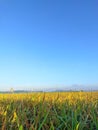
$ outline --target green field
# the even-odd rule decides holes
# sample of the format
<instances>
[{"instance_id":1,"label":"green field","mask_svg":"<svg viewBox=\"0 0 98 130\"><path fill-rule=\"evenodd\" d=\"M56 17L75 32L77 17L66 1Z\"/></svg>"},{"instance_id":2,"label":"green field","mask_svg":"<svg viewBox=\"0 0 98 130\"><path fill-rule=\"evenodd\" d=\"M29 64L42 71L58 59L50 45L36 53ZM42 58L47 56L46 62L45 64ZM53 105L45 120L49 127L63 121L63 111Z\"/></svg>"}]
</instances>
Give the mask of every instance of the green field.
<instances>
[{"instance_id":1,"label":"green field","mask_svg":"<svg viewBox=\"0 0 98 130\"><path fill-rule=\"evenodd\" d=\"M37 93L17 94L0 94L0 130L98 130L98 92L62 92L60 93Z\"/></svg>"}]
</instances>

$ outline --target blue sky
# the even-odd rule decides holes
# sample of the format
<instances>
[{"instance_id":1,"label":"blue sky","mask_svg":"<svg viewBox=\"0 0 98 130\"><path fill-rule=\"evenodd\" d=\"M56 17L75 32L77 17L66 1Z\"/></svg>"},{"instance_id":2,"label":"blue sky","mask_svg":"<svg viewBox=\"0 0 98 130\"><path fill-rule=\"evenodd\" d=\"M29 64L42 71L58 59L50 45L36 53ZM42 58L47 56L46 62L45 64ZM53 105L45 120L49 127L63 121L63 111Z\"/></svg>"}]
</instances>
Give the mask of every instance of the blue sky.
<instances>
[{"instance_id":1,"label":"blue sky","mask_svg":"<svg viewBox=\"0 0 98 130\"><path fill-rule=\"evenodd\" d=\"M98 1L88 0L60 0L62 1L56 0L28 0L30 1L24 0L1 0L0 3L0 86L0 90L6 90L13 86L16 89L27 89L35 87L40 88L44 87L57 86L55 85L62 86L62 85L69 86L74 84L93 85L98 85Z\"/></svg>"}]
</instances>

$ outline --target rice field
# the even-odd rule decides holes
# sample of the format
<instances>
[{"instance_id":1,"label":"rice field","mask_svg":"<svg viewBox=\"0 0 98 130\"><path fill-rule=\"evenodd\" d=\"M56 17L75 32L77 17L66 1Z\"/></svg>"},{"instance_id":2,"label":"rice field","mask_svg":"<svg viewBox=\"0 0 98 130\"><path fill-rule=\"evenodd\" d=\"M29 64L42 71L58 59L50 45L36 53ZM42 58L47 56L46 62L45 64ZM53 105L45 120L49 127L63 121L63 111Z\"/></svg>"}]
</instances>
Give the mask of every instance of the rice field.
<instances>
[{"instance_id":1,"label":"rice field","mask_svg":"<svg viewBox=\"0 0 98 130\"><path fill-rule=\"evenodd\" d=\"M56 92L54 93L35 93L15 94L0 94L0 130L98 130L98 92Z\"/></svg>"}]
</instances>

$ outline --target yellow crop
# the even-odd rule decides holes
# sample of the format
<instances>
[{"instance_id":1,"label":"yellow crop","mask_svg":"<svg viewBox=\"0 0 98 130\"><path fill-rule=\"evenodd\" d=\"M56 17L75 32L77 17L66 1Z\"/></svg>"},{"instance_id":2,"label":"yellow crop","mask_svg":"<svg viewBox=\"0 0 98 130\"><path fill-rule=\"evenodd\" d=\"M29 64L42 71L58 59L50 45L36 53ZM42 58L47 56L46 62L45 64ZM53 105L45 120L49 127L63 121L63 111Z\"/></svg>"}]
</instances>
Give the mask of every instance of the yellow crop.
<instances>
[{"instance_id":1,"label":"yellow crop","mask_svg":"<svg viewBox=\"0 0 98 130\"><path fill-rule=\"evenodd\" d=\"M54 93L31 93L17 94L11 93L13 94L0 94L0 130L98 130L98 92L56 92Z\"/></svg>"}]
</instances>

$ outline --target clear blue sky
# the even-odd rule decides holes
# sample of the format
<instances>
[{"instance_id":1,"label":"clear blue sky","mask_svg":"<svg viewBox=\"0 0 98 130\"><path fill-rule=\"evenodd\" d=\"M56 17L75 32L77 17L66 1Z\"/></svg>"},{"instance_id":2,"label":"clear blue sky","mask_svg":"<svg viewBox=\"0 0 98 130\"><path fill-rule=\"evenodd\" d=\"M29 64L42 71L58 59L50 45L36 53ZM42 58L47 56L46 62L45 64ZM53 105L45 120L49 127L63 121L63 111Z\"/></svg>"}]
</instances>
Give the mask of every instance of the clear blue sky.
<instances>
[{"instance_id":1,"label":"clear blue sky","mask_svg":"<svg viewBox=\"0 0 98 130\"><path fill-rule=\"evenodd\" d=\"M31 86L53 86L58 85L87 84L98 84L98 0L28 0L1 0L0 3L0 90L9 89L11 85L17 89L23 89L28 88Z\"/></svg>"}]
</instances>

